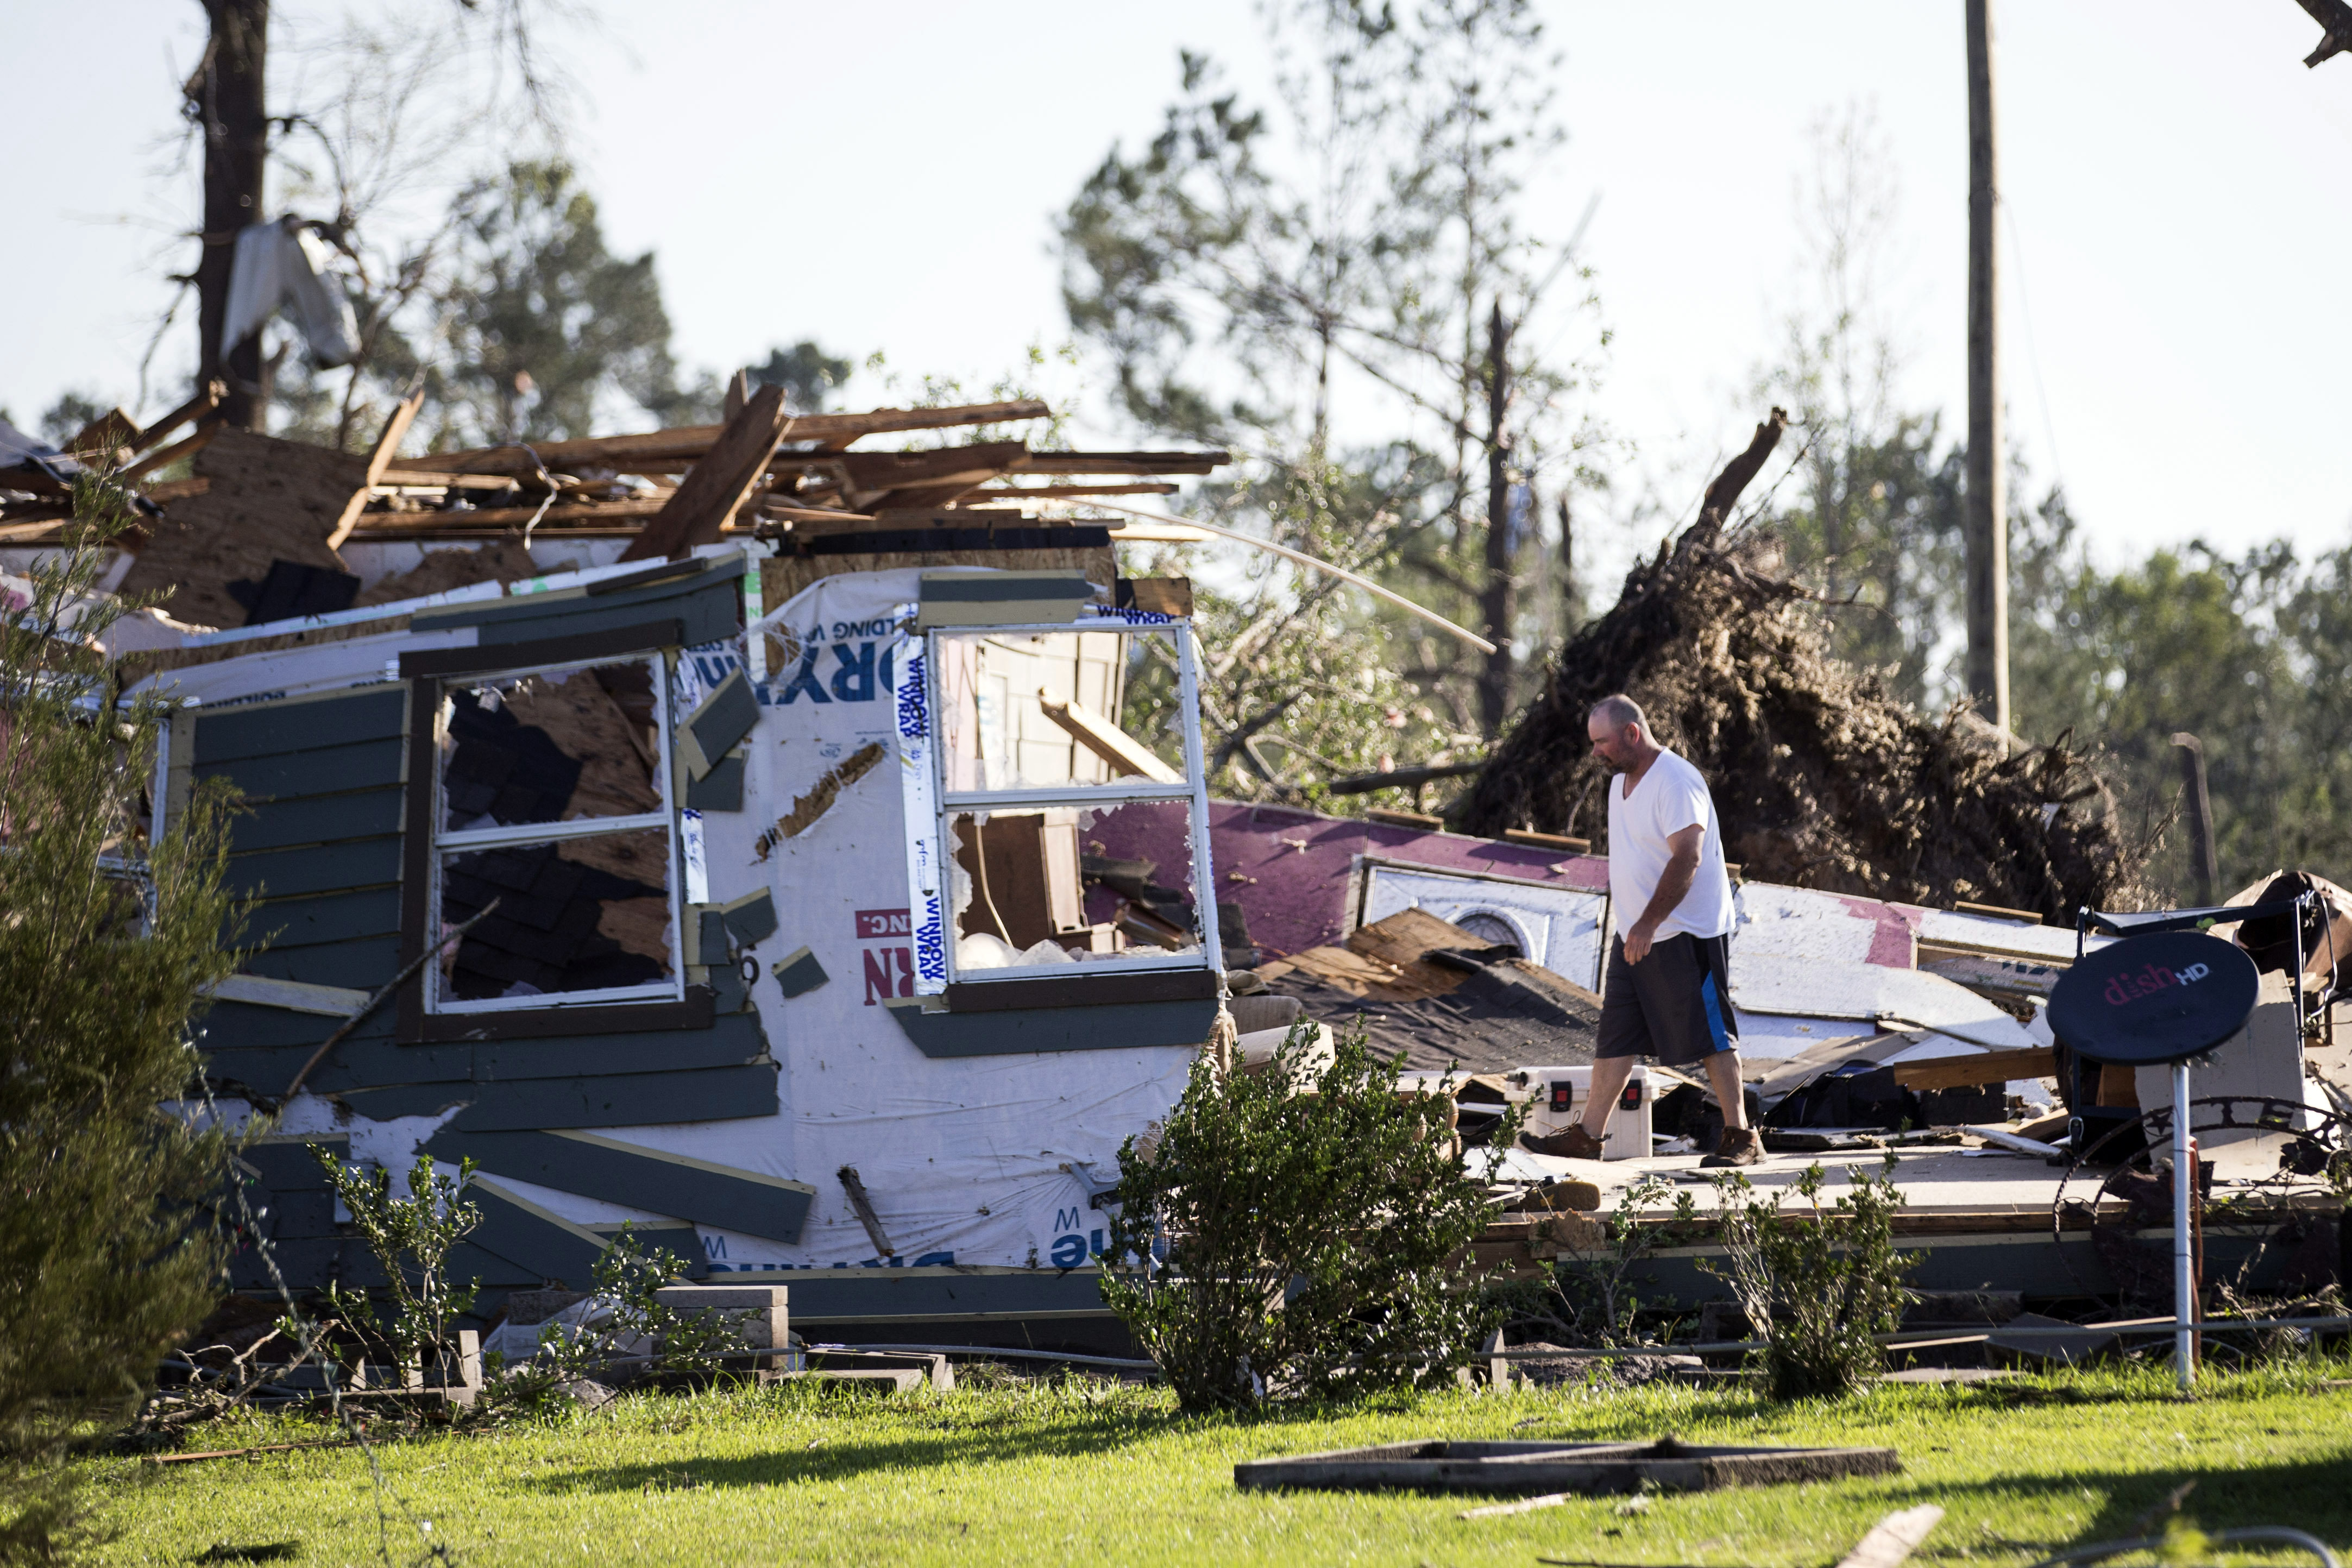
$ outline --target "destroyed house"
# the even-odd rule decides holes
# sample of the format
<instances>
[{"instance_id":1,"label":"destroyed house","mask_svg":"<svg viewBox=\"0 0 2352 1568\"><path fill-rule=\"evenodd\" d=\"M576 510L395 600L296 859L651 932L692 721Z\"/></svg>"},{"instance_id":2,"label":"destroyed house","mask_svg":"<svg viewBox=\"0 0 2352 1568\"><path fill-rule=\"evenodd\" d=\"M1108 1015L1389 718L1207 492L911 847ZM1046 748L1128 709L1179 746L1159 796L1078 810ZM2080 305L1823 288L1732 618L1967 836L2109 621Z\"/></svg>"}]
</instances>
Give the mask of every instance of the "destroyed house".
<instances>
[{"instance_id":1,"label":"destroyed house","mask_svg":"<svg viewBox=\"0 0 2352 1568\"><path fill-rule=\"evenodd\" d=\"M477 1162L483 1220L452 1267L488 1292L584 1281L597 1251L626 1220L709 1271L880 1270L795 1286L795 1316L923 1317L1052 1309L1033 1285L1089 1260L1103 1222L1091 1208L1123 1139L1171 1104L1215 1018L1220 973L1215 905L1179 870L1179 903L1139 907L1082 878L1087 835L1147 818L1206 870L1206 809L1184 620L1112 605L1108 573L912 566L825 575L762 616L763 574L789 579L807 564L718 545L679 561L610 568L350 613L340 637L218 658L148 677L179 694L157 789L166 817L200 780L225 779L244 796L229 862L258 950L203 1013L201 1044L221 1092L282 1107L277 1130L245 1156L262 1184L278 1263L295 1285L365 1281L372 1269L357 1241L337 1234L308 1143L398 1170L416 1153ZM413 967L415 977L317 1058L377 989ZM1163 701L1129 702L1129 685L1158 674ZM260 1286L261 1260L248 1251L236 1283Z\"/></svg>"},{"instance_id":2,"label":"destroyed house","mask_svg":"<svg viewBox=\"0 0 2352 1568\"><path fill-rule=\"evenodd\" d=\"M1263 1061L1293 1019L1367 1027L1428 1082L1456 1062L1464 1135L1522 1096L1543 1126L1573 1111L1614 925L1604 863L1582 841L1522 828L1480 838L1400 810L1351 819L1207 797L1187 584L1122 577L1118 542L1207 538L1170 524L1040 517L1024 507L1170 489L1157 476L1208 472L1222 453L1036 453L1001 440L900 453L850 450L864 434L1036 417L1034 403L785 418L776 399L738 392L726 425L396 460L401 418L364 459L215 426L202 399L142 432L107 423L137 472L193 454L192 476L140 485L150 517L109 585L171 591L169 614L126 617L110 646L176 707L152 793L165 820L207 779L239 789L229 876L257 904L238 945L251 956L196 1019L215 1095L275 1118L245 1155L249 1197L290 1285L368 1284L374 1271L306 1145L398 1174L419 1154L476 1162L483 1221L450 1261L491 1313L512 1290L582 1285L623 1224L730 1282L790 1284L795 1323L818 1334L1116 1343L1091 1269L1118 1147L1175 1102L1229 987L1246 1064ZM2085 1205L2017 1126L2052 1103L2062 1060L2039 1006L2077 952L2077 936L2021 913L1743 881L1729 988L1778 1181L1820 1152L1901 1145L1908 1237L1933 1238L1923 1286L2062 1295L2131 1289L2136 1208L2112 1193ZM2321 1058L2273 998L2217 1083L2287 1106L2294 1130L2238 1139L2219 1178L2267 1203L2278 1142L2331 1114ZM1696 1159L1697 1089L1660 1070L1612 1116L1603 1190ZM1515 1148L1489 1171L1513 1210L1479 1243L1482 1256L1537 1267L1576 1228L1543 1194L1595 1170ZM0 551L54 544L64 503L58 454L0 468ZM2093 1072L2094 1113L2134 1118L2163 1086ZM2215 1247L2277 1261L2279 1246L2215 1230ZM1696 1301L1713 1287L1678 1262L1660 1282ZM268 1270L247 1247L236 1283L264 1290Z\"/></svg>"}]
</instances>

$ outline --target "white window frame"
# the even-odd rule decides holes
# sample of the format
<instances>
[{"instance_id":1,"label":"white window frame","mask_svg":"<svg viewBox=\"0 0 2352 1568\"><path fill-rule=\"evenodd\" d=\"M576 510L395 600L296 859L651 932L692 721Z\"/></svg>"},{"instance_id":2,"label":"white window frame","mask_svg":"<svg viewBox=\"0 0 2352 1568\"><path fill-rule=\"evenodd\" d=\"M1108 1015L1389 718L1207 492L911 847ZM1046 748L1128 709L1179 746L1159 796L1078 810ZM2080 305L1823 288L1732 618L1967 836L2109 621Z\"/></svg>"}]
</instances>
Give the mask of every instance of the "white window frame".
<instances>
[{"instance_id":1,"label":"white window frame","mask_svg":"<svg viewBox=\"0 0 2352 1568\"><path fill-rule=\"evenodd\" d=\"M1180 618L1147 622L1108 614L1067 622L975 626L936 625L927 631L924 666L929 719L932 786L938 807L934 828L942 868L952 858L953 820L958 814L1060 808L1097 809L1140 801L1172 800L1188 803L1195 920L1201 943L1197 953L1167 952L961 972L956 961L955 914L950 899L941 896L948 984L971 985L1054 977L1083 981L1087 977L1200 969L1222 977L1223 970L1210 845L1207 784L1198 716L1197 664L1191 621ZM1101 784L950 792L947 788L946 706L941 642L946 639L1092 632L1122 636L1169 634L1174 640L1179 669L1179 719L1182 738L1185 780L1174 784L1136 778Z\"/></svg>"},{"instance_id":2,"label":"white window frame","mask_svg":"<svg viewBox=\"0 0 2352 1568\"><path fill-rule=\"evenodd\" d=\"M425 892L425 941L432 944L440 935L444 859L450 854L493 848L523 847L659 830L667 842L667 931L672 975L667 981L587 991L467 999L445 997L441 990L442 964L436 959L424 967L424 998L426 1016L466 1016L684 998L686 965L682 943L683 834L674 790L670 659L662 650L651 650L545 664L534 664L431 677L435 704L430 777L432 830ZM655 699L656 784L664 807L651 812L448 831L442 763L449 687L483 685L522 677L565 677L587 670L633 663L645 664L651 674Z\"/></svg>"}]
</instances>

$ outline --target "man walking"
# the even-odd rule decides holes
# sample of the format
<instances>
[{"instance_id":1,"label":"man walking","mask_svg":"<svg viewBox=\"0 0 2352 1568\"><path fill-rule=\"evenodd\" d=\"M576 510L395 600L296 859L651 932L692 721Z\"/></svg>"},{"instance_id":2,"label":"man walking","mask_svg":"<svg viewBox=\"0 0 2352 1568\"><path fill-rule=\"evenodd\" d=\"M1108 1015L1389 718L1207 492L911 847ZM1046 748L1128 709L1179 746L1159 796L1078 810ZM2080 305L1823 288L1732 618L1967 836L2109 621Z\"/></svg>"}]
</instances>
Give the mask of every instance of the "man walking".
<instances>
[{"instance_id":1,"label":"man walking","mask_svg":"<svg viewBox=\"0 0 2352 1568\"><path fill-rule=\"evenodd\" d=\"M1639 1054L1679 1069L1703 1063L1723 1113L1724 1130L1718 1148L1701 1163L1711 1167L1754 1164L1761 1155L1759 1135L1746 1124L1743 1082L1729 993L1728 943L1735 914L1718 822L1705 779L1690 762L1655 744L1641 708L1627 695L1602 698L1589 715L1588 734L1595 754L1618 769L1608 788L1608 839L1612 903L1619 919L1635 916L1612 940L1591 1087L1580 1124L1546 1137L1522 1139L1536 1153L1572 1158L1600 1159L1605 1124Z\"/></svg>"}]
</instances>

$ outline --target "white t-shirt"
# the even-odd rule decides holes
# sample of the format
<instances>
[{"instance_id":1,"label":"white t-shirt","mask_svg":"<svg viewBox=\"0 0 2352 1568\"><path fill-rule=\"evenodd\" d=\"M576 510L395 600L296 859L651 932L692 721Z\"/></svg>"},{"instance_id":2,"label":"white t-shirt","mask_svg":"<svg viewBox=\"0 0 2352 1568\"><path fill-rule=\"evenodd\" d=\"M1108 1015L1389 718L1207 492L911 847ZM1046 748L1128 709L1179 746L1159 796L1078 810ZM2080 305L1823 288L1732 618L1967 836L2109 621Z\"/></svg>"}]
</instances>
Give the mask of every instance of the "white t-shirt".
<instances>
[{"instance_id":1,"label":"white t-shirt","mask_svg":"<svg viewBox=\"0 0 2352 1568\"><path fill-rule=\"evenodd\" d=\"M1620 933L1631 929L1646 909L1673 855L1669 836L1695 824L1704 826L1699 863L1690 889L1662 923L1655 935L1660 940L1681 933L1707 937L1728 935L1734 925L1733 899L1723 853L1720 829L1706 780L1694 765L1666 750L1655 758L1629 800L1624 796L1625 774L1612 776L1608 791L1609 864L1613 918Z\"/></svg>"}]
</instances>

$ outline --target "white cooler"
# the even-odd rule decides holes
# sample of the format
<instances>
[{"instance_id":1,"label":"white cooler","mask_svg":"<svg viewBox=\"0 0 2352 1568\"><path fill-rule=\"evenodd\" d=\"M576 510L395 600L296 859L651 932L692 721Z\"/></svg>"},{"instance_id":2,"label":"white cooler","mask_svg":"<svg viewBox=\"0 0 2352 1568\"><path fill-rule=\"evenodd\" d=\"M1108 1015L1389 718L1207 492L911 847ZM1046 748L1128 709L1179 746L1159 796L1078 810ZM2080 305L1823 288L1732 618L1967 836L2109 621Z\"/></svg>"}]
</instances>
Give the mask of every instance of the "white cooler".
<instances>
[{"instance_id":1,"label":"white cooler","mask_svg":"<svg viewBox=\"0 0 2352 1568\"><path fill-rule=\"evenodd\" d=\"M1570 1065L1523 1069L1532 1102L1526 1132L1546 1136L1580 1123L1590 1098L1592 1067ZM1604 1127L1602 1159L1609 1160L1645 1157L1652 1153L1653 1092L1646 1063L1635 1062Z\"/></svg>"}]
</instances>

